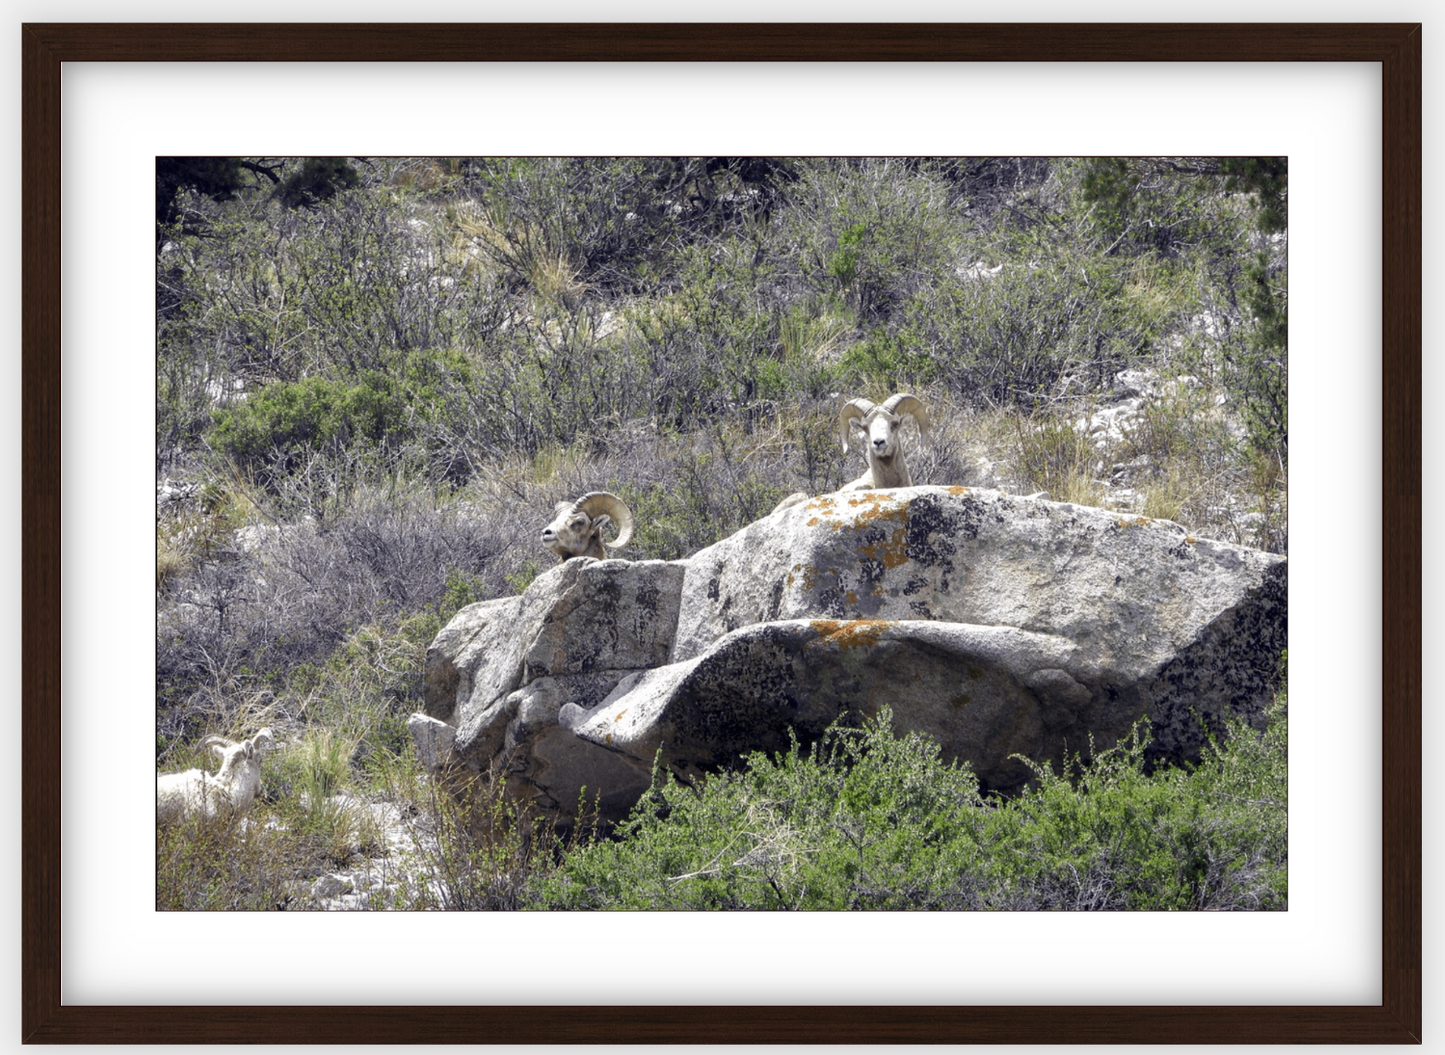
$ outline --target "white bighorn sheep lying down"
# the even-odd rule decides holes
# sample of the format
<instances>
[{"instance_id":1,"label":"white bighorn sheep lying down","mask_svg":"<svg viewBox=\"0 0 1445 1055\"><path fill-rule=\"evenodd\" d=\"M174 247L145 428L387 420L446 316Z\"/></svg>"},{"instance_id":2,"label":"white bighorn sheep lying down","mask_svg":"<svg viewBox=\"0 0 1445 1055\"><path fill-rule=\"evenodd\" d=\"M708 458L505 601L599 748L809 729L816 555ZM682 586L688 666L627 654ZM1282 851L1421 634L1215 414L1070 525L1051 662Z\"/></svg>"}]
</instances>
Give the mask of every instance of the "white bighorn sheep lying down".
<instances>
[{"instance_id":1,"label":"white bighorn sheep lying down","mask_svg":"<svg viewBox=\"0 0 1445 1055\"><path fill-rule=\"evenodd\" d=\"M274 741L269 727L261 730L251 739L236 742L217 736L206 737L201 746L210 746L221 758L220 768L214 776L199 768L172 774L157 774L157 822L176 820L186 815L199 814L209 817L225 812L242 811L251 805L259 789L262 751Z\"/></svg>"},{"instance_id":2,"label":"white bighorn sheep lying down","mask_svg":"<svg viewBox=\"0 0 1445 1055\"><path fill-rule=\"evenodd\" d=\"M852 399L842 407L840 418L843 452L847 454L852 430L856 428L867 436L866 454L869 468L861 477L841 486L840 491L906 487L912 486L912 478L905 461L901 438L903 415L911 415L918 425L922 436L928 438L931 432L931 422L926 408L918 398L908 393L897 393L879 406L864 398ZM777 512L807 500L809 495L799 492L786 497L772 511Z\"/></svg>"},{"instance_id":3,"label":"white bighorn sheep lying down","mask_svg":"<svg viewBox=\"0 0 1445 1055\"><path fill-rule=\"evenodd\" d=\"M634 522L632 513L624 501L610 492L589 492L573 502L559 502L556 507L556 517L541 533L542 544L564 561L576 557L590 557L600 560L608 559L601 533L606 526L615 523L618 531L616 538L605 544L615 549L625 546L633 536Z\"/></svg>"}]
</instances>

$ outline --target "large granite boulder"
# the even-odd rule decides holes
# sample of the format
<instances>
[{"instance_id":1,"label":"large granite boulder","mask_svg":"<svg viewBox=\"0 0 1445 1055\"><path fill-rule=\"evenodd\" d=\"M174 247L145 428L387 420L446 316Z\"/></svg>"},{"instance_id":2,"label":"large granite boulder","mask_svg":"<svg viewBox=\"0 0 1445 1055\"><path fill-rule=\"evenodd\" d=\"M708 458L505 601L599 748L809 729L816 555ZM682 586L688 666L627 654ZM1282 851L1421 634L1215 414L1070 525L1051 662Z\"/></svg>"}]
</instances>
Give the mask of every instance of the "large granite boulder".
<instances>
[{"instance_id":1,"label":"large granite boulder","mask_svg":"<svg viewBox=\"0 0 1445 1055\"><path fill-rule=\"evenodd\" d=\"M456 728L450 759L477 770L492 769L506 773L509 792L549 813L573 817L585 786L589 805L600 808L605 820L619 820L647 785L651 761L639 771L631 759L557 730L557 715L565 703L589 707L602 700L626 674L665 664L672 645L684 568L675 562L578 559L568 560L538 577L522 595L477 603L460 610L428 648L425 671L425 715Z\"/></svg>"},{"instance_id":2,"label":"large granite boulder","mask_svg":"<svg viewBox=\"0 0 1445 1055\"><path fill-rule=\"evenodd\" d=\"M752 624L728 634L700 656L625 678L605 701L590 710L565 706L559 720L578 737L640 759L651 758L661 747L665 763L678 775L697 776L754 750L787 751L790 732L803 742L815 741L834 720L875 715L882 704L891 706L896 729L926 731L956 755L963 744L984 782L997 787L1016 787L1029 777L1027 767L1008 756L1015 752L1042 758L1075 720L1075 710L1091 696L1078 680L1077 649L1067 639L1001 627L935 621L835 620L786 620Z\"/></svg>"},{"instance_id":3,"label":"large granite boulder","mask_svg":"<svg viewBox=\"0 0 1445 1055\"><path fill-rule=\"evenodd\" d=\"M786 749L790 733L807 743L838 718L855 721L889 704L897 728L928 731L951 757L969 761L988 788L1017 789L1029 775L1014 753L1042 761L1117 740L1143 715L1153 722L1154 756L1174 760L1196 757L1206 726L1232 714L1255 720L1272 694L1286 627L1286 562L1280 556L1191 537L1176 524L959 486L829 494L775 513L681 562L569 561L536 580L525 594L465 608L437 638L427 658L427 713L456 728L453 757L475 767L506 764L513 793L566 822L581 794L601 799L603 820L618 819L643 791L655 756L680 776L715 771L750 751Z\"/></svg>"},{"instance_id":4,"label":"large granite boulder","mask_svg":"<svg viewBox=\"0 0 1445 1055\"><path fill-rule=\"evenodd\" d=\"M1078 647L1079 682L1090 687L1091 704L1074 703L1075 739L1092 730L1098 738L1117 737L1145 713L1154 721L1155 754L1177 758L1196 754L1203 735L1194 712L1210 721L1227 712L1255 717L1272 693L1280 653L1286 646L1286 561L1278 555L1195 538L1174 522L1122 516L1105 510L957 487L928 487L830 494L777 513L698 553L687 562L673 662L700 656L725 634L750 624L793 619L940 621L1016 629L1064 638Z\"/></svg>"}]
</instances>

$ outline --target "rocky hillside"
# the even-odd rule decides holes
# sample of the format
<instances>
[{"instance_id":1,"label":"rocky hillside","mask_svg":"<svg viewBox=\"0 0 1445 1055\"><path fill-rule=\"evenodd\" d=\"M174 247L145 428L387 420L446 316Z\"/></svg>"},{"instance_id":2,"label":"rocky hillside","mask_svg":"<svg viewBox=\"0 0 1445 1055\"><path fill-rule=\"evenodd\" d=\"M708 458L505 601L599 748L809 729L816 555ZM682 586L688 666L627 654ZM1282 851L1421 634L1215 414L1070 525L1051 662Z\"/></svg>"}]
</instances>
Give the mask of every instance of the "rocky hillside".
<instances>
[{"instance_id":1,"label":"rocky hillside","mask_svg":"<svg viewBox=\"0 0 1445 1055\"><path fill-rule=\"evenodd\" d=\"M157 764L163 771L199 764L205 735L247 736L268 725L288 748L268 762L270 806L308 810L344 791L359 801L383 798L396 766L414 764L411 714L448 720L463 756L475 763L511 740L533 752L522 779L541 789L548 754L611 735L593 711L630 676L637 701L625 764L647 763L675 704L711 670L738 676L743 654L847 654L862 621L877 621L878 654L973 656L989 693L937 685L976 704L1027 693L1039 711L982 755L957 743L999 789L1017 785L1004 748L1047 753L1099 721L1107 677L1080 668L1083 647L1055 601L1044 614L928 570L926 596L910 594L871 535L854 537L856 568L884 567L865 584L821 549L811 595L784 556L852 507L769 514L786 495L827 496L868 468L862 453L839 444L839 406L909 391L929 409L929 436L907 419L902 434L913 484L925 489L887 515L907 519L965 487L969 509L1006 508L1021 545L1083 547L1155 537L1203 567L1205 553L1250 553L1254 569L1288 552L1287 171L1279 158L234 158L160 159L157 194ZM678 613L583 663L569 621L540 601L572 576L539 541L558 504L596 490L619 495L636 517L621 565L595 565L621 594L589 600L601 620L632 590L676 600ZM515 643L541 619L522 666L446 710L425 656L434 639L478 603L502 615ZM1005 662L980 626L1071 642L1055 667ZM1164 651L1114 656L1130 686L1171 671ZM1136 689L1132 713L1174 714L1157 689ZM706 560L721 561L716 599L688 578ZM684 775L716 761L692 745L668 763ZM1076 585L1080 604L1111 596L1097 570ZM1088 540L1028 534L1071 518ZM1162 604L1153 571L1140 571L1146 609ZM922 645L899 627L930 622L938 643ZM1218 713L1253 713L1254 687ZM964 720L952 713L920 725L940 733ZM1007 590L1049 581L1038 567ZM803 691L779 681L775 705ZM1189 651L1176 626L1167 648Z\"/></svg>"}]
</instances>

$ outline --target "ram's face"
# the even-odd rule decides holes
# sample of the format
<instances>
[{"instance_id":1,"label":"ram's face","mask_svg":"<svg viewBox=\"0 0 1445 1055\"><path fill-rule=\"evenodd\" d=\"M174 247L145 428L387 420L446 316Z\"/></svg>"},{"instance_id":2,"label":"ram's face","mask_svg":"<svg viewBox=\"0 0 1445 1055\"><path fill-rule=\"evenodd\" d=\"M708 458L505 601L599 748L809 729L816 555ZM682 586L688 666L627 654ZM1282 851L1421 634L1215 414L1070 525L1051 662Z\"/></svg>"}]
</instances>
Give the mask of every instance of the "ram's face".
<instances>
[{"instance_id":1,"label":"ram's face","mask_svg":"<svg viewBox=\"0 0 1445 1055\"><path fill-rule=\"evenodd\" d=\"M863 425L868 437L868 449L873 455L887 458L897 451L897 437L899 433L902 419L901 415L891 414L880 407L876 407L864 418Z\"/></svg>"},{"instance_id":2,"label":"ram's face","mask_svg":"<svg viewBox=\"0 0 1445 1055\"><path fill-rule=\"evenodd\" d=\"M562 502L556 508L557 515L553 522L543 529L541 539L543 545L563 559L578 555L587 549L593 540L599 536L602 528L611 519L604 515L594 519L581 510L576 510L573 503Z\"/></svg>"}]
</instances>

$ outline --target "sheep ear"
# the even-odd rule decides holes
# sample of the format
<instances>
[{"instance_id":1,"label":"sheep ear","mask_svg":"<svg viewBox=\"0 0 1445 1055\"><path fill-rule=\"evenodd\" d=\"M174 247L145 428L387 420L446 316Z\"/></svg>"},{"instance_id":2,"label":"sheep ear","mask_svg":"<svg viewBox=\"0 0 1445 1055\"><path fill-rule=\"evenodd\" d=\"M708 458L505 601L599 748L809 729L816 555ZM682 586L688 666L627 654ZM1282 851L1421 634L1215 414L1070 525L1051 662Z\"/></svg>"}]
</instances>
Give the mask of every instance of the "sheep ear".
<instances>
[{"instance_id":1,"label":"sheep ear","mask_svg":"<svg viewBox=\"0 0 1445 1055\"><path fill-rule=\"evenodd\" d=\"M848 401L842 408L840 417L842 448L845 455L849 450L850 437L853 429L863 430L863 420L870 411L874 408L874 404L862 397Z\"/></svg>"},{"instance_id":2,"label":"sheep ear","mask_svg":"<svg viewBox=\"0 0 1445 1055\"><path fill-rule=\"evenodd\" d=\"M593 520L592 527L594 531L600 531L608 525L612 523L612 518L607 514L601 514Z\"/></svg>"},{"instance_id":3,"label":"sheep ear","mask_svg":"<svg viewBox=\"0 0 1445 1055\"><path fill-rule=\"evenodd\" d=\"M217 743L211 745L211 749L219 758L224 759L225 757L225 747L221 744Z\"/></svg>"}]
</instances>

